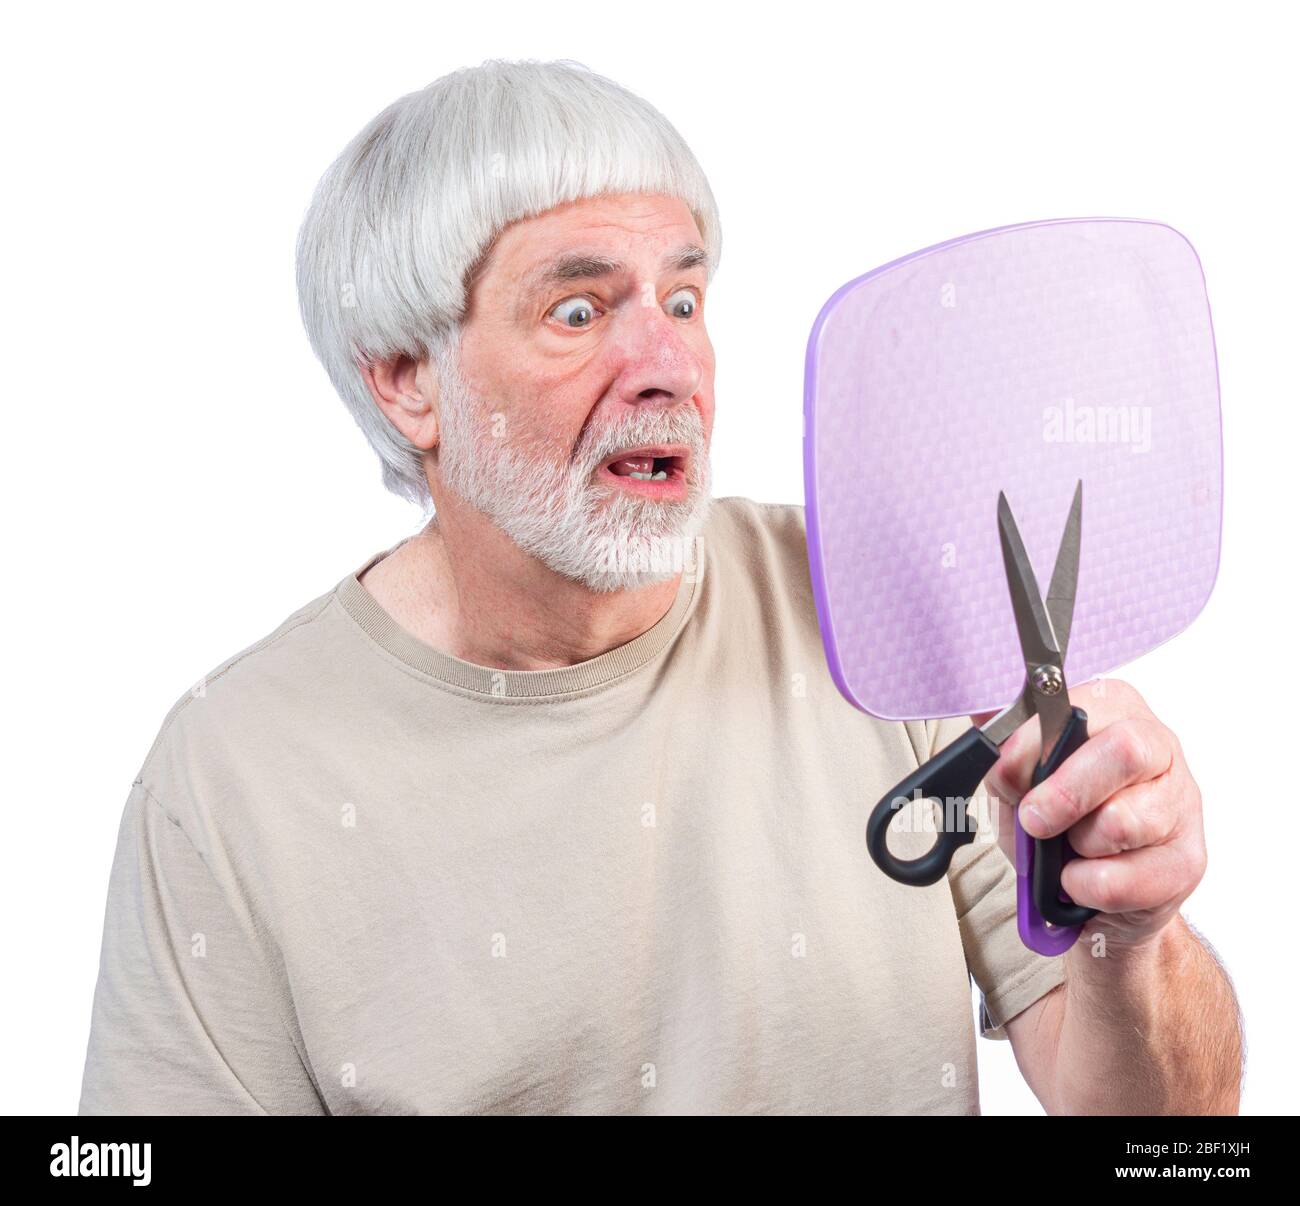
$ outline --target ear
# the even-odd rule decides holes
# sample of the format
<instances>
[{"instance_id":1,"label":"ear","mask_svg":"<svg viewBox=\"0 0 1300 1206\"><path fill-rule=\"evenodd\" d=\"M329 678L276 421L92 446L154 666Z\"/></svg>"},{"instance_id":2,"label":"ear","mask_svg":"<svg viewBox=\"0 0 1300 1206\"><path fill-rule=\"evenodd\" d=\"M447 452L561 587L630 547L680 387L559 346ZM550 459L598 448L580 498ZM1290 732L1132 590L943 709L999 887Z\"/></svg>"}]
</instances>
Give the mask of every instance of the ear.
<instances>
[{"instance_id":1,"label":"ear","mask_svg":"<svg viewBox=\"0 0 1300 1206\"><path fill-rule=\"evenodd\" d=\"M399 432L418 448L428 451L438 444L437 381L427 362L420 362L404 355L393 359L369 364L358 362L358 368L376 405Z\"/></svg>"}]
</instances>

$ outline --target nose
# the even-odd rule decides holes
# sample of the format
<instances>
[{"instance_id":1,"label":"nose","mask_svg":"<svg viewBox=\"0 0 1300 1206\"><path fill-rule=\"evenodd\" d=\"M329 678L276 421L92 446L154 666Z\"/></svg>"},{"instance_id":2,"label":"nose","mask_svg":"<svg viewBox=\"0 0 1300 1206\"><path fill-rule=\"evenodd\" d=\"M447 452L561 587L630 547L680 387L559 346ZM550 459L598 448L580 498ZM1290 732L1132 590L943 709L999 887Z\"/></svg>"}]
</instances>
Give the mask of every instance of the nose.
<instances>
[{"instance_id":1,"label":"nose","mask_svg":"<svg viewBox=\"0 0 1300 1206\"><path fill-rule=\"evenodd\" d=\"M703 380L704 362L688 336L681 320L673 318L657 306L637 307L620 337L618 351L621 363L614 390L616 401L635 406L655 405L667 407L685 402L697 392Z\"/></svg>"}]
</instances>

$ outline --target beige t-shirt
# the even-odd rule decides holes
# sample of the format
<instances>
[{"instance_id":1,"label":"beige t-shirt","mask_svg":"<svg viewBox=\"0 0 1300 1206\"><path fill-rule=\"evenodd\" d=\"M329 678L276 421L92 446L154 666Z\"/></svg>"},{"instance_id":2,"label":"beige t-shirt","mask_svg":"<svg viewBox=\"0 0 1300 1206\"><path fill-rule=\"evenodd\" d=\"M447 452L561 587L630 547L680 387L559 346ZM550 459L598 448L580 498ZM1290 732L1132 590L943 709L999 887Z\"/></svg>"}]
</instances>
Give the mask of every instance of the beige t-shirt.
<instances>
[{"instance_id":1,"label":"beige t-shirt","mask_svg":"<svg viewBox=\"0 0 1300 1206\"><path fill-rule=\"evenodd\" d=\"M173 706L128 795L111 879L81 1113L751 1112L978 1113L977 1066L968 972L984 994L982 1026L990 1033L1063 980L1063 963L1025 950L1016 932L1013 868L990 840L963 847L945 880L925 889L896 884L872 864L863 827L873 804L967 722L888 724L858 712L840 696L827 670L810 591L802 507L717 499L701 538L702 557L660 622L630 643L574 667L530 672L481 668L437 651L396 625L357 579L385 550L210 674Z\"/></svg>"}]
</instances>

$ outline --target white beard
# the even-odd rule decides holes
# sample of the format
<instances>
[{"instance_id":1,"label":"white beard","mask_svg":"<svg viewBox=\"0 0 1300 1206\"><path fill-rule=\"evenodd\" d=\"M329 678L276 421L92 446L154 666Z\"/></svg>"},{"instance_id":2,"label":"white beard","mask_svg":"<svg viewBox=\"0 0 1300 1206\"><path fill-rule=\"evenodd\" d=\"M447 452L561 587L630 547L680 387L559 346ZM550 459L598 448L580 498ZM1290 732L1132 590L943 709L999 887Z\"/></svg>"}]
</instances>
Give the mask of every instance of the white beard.
<instances>
[{"instance_id":1,"label":"white beard","mask_svg":"<svg viewBox=\"0 0 1300 1206\"><path fill-rule=\"evenodd\" d=\"M704 524L711 500L711 472L700 413L689 403L665 410L653 405L631 412L611 429L585 432L570 465L531 459L495 433L488 407L473 394L453 358L440 369L440 434L437 461L445 486L485 515L515 543L555 572L600 593L637 588L696 571L696 539ZM621 450L660 444L681 444L689 449L686 499L665 501L635 496L597 484L592 475L606 459Z\"/></svg>"}]
</instances>

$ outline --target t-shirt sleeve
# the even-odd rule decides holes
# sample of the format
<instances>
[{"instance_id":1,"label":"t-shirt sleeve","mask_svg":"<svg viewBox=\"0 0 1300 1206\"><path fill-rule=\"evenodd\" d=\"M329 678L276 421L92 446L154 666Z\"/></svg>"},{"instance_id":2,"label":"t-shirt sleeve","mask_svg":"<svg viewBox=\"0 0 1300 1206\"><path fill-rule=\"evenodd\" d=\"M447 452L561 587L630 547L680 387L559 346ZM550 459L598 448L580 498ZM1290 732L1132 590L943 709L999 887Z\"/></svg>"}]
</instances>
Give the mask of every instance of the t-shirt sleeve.
<instances>
[{"instance_id":1,"label":"t-shirt sleeve","mask_svg":"<svg viewBox=\"0 0 1300 1206\"><path fill-rule=\"evenodd\" d=\"M122 818L108 893L101 958L79 1109L82 1115L322 1113L322 1103L286 1026L284 1002L279 999L267 967L229 895L223 891L186 833L138 779L130 791Z\"/></svg>"},{"instance_id":2,"label":"t-shirt sleeve","mask_svg":"<svg viewBox=\"0 0 1300 1206\"><path fill-rule=\"evenodd\" d=\"M980 1027L983 1038L1006 1039L1005 1023L1065 980L1064 956L1046 957L1024 947L1019 935L1017 921L1016 872L995 839L996 808L983 784L977 793L981 805L972 810L981 823L975 842L962 847L953 858L947 876L954 903L968 971L981 992ZM932 756L970 728L966 718L953 718L929 723Z\"/></svg>"}]
</instances>

